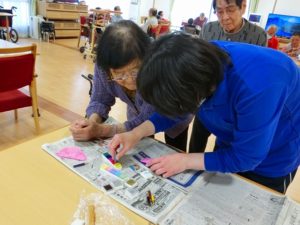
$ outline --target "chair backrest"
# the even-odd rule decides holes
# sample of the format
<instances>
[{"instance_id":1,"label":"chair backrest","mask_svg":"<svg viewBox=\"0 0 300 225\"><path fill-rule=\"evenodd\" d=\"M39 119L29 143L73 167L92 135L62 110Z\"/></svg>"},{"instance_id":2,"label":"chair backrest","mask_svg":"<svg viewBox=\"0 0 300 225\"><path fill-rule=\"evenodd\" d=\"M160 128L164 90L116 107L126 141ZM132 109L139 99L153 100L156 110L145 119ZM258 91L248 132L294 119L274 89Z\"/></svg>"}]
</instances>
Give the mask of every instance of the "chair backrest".
<instances>
[{"instance_id":1,"label":"chair backrest","mask_svg":"<svg viewBox=\"0 0 300 225\"><path fill-rule=\"evenodd\" d=\"M55 27L54 22L50 21L42 21L40 26L41 32L53 32L55 31Z\"/></svg>"},{"instance_id":2,"label":"chair backrest","mask_svg":"<svg viewBox=\"0 0 300 225\"><path fill-rule=\"evenodd\" d=\"M0 49L0 81L1 79L0 86L0 91L7 91L17 89L31 84L31 83L34 78L35 70L34 72L35 65L36 49L36 45L34 44L30 46L11 48L6 48Z\"/></svg>"}]
</instances>

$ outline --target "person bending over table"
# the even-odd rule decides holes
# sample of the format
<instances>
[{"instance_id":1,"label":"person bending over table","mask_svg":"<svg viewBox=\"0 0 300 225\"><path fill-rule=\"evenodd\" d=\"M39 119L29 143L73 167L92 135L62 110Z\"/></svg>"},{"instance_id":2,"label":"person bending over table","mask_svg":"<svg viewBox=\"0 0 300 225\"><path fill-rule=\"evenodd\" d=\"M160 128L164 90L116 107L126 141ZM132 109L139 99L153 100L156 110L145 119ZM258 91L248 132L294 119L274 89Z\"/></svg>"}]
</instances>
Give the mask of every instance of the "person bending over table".
<instances>
[{"instance_id":1,"label":"person bending over table","mask_svg":"<svg viewBox=\"0 0 300 225\"><path fill-rule=\"evenodd\" d=\"M136 79L140 65L150 44L150 39L146 33L138 26L135 23L128 20L123 20L119 22L113 23L107 27L98 43L97 56L97 61L94 74L92 95L88 106L86 112L88 119L81 119L76 121L71 124L70 129L75 140L80 141L85 141L102 137L111 137L115 134L131 130L149 118L154 111L153 107L144 101L140 94L136 89ZM186 149L188 123L192 120L192 115L186 118L183 122L165 132L166 143L180 149ZM119 98L127 104L127 122L116 125L107 125L102 123L107 119L111 108L115 103L115 98Z\"/></svg>"},{"instance_id":2,"label":"person bending over table","mask_svg":"<svg viewBox=\"0 0 300 225\"><path fill-rule=\"evenodd\" d=\"M275 190L284 193L292 181L300 162L300 70L290 58L281 52L268 48L248 44L218 41L207 42L189 35L175 33L160 38L148 53L141 67L137 81L138 89L145 100L155 107L157 112L141 125L126 133L115 135L110 144L111 155L115 156L117 147L122 144L122 148L115 157L120 158L142 138L157 132L164 130L180 121L180 117L190 113L196 113L208 130L216 136L216 142L217 146L215 152L195 153L177 153L157 158L150 159L147 164L156 174L168 177L188 169L227 173L236 173Z\"/></svg>"}]
</instances>

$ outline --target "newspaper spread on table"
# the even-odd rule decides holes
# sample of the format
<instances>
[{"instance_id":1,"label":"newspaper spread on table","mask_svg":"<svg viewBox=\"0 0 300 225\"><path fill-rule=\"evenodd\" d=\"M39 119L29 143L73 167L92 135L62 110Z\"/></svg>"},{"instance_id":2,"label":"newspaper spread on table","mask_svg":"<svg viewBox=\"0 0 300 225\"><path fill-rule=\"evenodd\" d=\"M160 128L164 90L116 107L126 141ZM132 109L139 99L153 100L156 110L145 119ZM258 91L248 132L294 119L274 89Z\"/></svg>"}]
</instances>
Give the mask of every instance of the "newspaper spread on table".
<instances>
[{"instance_id":1,"label":"newspaper spread on table","mask_svg":"<svg viewBox=\"0 0 300 225\"><path fill-rule=\"evenodd\" d=\"M133 149L120 159L122 170L117 170L110 167L104 160L102 154L108 152L108 145L110 139L85 142L75 142L72 137L68 137L53 143L48 143L41 146L44 150L89 182L136 213L142 216L153 223L157 224L166 214L182 201L187 194L193 184L200 184L203 177L198 171L190 171L171 177L171 179L165 179L152 173L140 160L146 157L152 158L174 153L174 150L161 143L150 138L145 138ZM88 158L83 162L72 159L58 157L57 152L66 147L75 147L79 147ZM147 199L147 194L149 190L155 197L155 203L150 205Z\"/></svg>"},{"instance_id":2,"label":"newspaper spread on table","mask_svg":"<svg viewBox=\"0 0 300 225\"><path fill-rule=\"evenodd\" d=\"M163 225L220 225L271 225L300 225L300 205L284 196L267 191L249 183L239 177L227 174L217 174L204 177L205 184L189 193L188 197L184 199L182 203L175 208L160 224Z\"/></svg>"}]
</instances>

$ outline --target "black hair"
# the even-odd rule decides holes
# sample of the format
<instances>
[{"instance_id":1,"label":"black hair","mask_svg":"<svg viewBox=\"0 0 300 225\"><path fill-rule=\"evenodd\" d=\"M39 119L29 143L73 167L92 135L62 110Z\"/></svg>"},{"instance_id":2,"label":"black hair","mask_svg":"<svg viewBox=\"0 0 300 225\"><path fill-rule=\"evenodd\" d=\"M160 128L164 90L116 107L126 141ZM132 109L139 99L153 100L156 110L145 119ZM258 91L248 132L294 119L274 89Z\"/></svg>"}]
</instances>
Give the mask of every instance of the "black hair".
<instances>
[{"instance_id":1,"label":"black hair","mask_svg":"<svg viewBox=\"0 0 300 225\"><path fill-rule=\"evenodd\" d=\"M300 38L300 31L297 31L293 32L292 36L299 36Z\"/></svg>"},{"instance_id":2,"label":"black hair","mask_svg":"<svg viewBox=\"0 0 300 225\"><path fill-rule=\"evenodd\" d=\"M114 9L114 11L120 11L120 6L115 6Z\"/></svg>"},{"instance_id":3,"label":"black hair","mask_svg":"<svg viewBox=\"0 0 300 225\"><path fill-rule=\"evenodd\" d=\"M203 40L194 37L190 35L179 32L163 36L154 43L145 57L137 79L137 84L138 90L146 101L155 107L156 111L164 115L172 117L180 116L189 113L195 113L201 100L211 95L213 90L223 79L224 67L230 63L230 58L225 52L216 46Z\"/></svg>"},{"instance_id":4,"label":"black hair","mask_svg":"<svg viewBox=\"0 0 300 225\"><path fill-rule=\"evenodd\" d=\"M158 16L162 16L160 15L163 14L163 11L159 11L158 14Z\"/></svg>"},{"instance_id":5,"label":"black hair","mask_svg":"<svg viewBox=\"0 0 300 225\"><path fill-rule=\"evenodd\" d=\"M101 67L106 73L109 73L109 69L112 68L116 69L125 66L129 63L136 59L143 59L149 46L151 42L149 37L138 25L133 22L129 20L123 20L112 24L107 27L101 37L98 41L97 54L97 65Z\"/></svg>"},{"instance_id":6,"label":"black hair","mask_svg":"<svg viewBox=\"0 0 300 225\"><path fill-rule=\"evenodd\" d=\"M236 5L241 9L242 8L242 4L244 0L225 0L227 4L230 4L231 2L235 2ZM216 11L216 4L217 0L213 0L213 3L212 3L214 11Z\"/></svg>"},{"instance_id":7,"label":"black hair","mask_svg":"<svg viewBox=\"0 0 300 225\"><path fill-rule=\"evenodd\" d=\"M191 25L193 25L194 21L193 18L189 18L188 20L188 24Z\"/></svg>"}]
</instances>

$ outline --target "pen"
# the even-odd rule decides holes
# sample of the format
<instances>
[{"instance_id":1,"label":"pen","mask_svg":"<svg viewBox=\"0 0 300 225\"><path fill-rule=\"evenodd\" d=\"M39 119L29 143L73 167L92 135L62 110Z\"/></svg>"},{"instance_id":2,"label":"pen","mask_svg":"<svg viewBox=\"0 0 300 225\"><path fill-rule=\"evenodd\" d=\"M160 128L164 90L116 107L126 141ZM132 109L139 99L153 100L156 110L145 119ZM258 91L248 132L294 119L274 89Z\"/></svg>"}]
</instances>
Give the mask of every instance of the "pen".
<instances>
[{"instance_id":1,"label":"pen","mask_svg":"<svg viewBox=\"0 0 300 225\"><path fill-rule=\"evenodd\" d=\"M153 194L152 195L151 191L148 191L147 194L147 201L149 206L153 205L155 202L155 198Z\"/></svg>"},{"instance_id":2,"label":"pen","mask_svg":"<svg viewBox=\"0 0 300 225\"><path fill-rule=\"evenodd\" d=\"M74 168L80 167L86 165L86 163L79 163L81 164L77 164L73 165L73 169Z\"/></svg>"}]
</instances>

